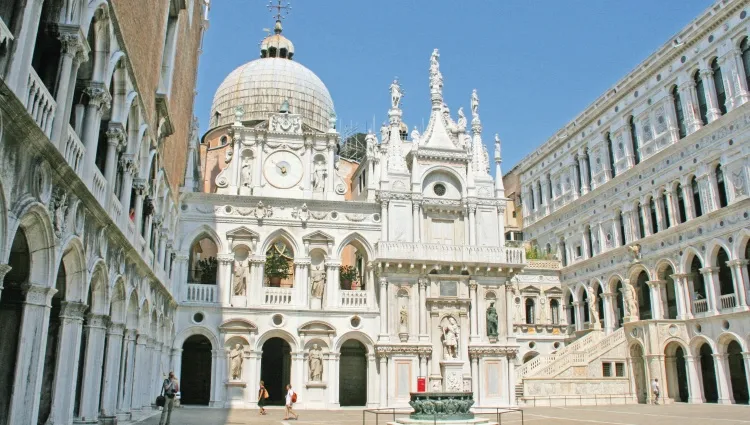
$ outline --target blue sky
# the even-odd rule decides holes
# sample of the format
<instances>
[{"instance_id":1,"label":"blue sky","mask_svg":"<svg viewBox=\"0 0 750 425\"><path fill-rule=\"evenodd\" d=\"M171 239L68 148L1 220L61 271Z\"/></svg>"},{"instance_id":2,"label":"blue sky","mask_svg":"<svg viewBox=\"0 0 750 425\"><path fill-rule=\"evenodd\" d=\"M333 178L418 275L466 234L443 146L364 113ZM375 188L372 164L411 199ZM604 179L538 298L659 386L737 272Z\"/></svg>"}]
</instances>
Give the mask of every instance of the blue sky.
<instances>
[{"instance_id":1,"label":"blue sky","mask_svg":"<svg viewBox=\"0 0 750 425\"><path fill-rule=\"evenodd\" d=\"M472 88L478 90L485 142L492 143L493 134L498 132L503 142L503 168L505 172L542 143L714 2L705 0L449 0L292 0L292 11L284 21L284 33L295 45L295 60L314 71L329 88L338 117L346 126L353 122L362 132L387 120L390 81L398 76L404 90L403 119L410 127L426 125L430 110L428 79L429 56L434 48L440 48L445 98L454 116L460 105L468 112ZM264 36L263 28L272 28L274 21L267 8L268 0L212 0L207 32L200 61L196 113L205 132L215 89L233 69L259 56L259 42Z\"/></svg>"}]
</instances>

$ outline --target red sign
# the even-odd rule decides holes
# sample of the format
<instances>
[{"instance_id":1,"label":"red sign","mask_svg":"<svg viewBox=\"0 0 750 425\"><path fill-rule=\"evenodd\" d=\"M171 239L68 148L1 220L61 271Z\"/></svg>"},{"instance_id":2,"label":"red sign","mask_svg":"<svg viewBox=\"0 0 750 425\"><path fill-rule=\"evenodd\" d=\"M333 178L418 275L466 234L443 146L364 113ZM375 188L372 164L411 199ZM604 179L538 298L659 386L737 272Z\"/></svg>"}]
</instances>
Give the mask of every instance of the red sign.
<instances>
[{"instance_id":1,"label":"red sign","mask_svg":"<svg viewBox=\"0 0 750 425\"><path fill-rule=\"evenodd\" d=\"M425 377L418 377L417 382L417 392L425 392L426 388L426 381Z\"/></svg>"}]
</instances>

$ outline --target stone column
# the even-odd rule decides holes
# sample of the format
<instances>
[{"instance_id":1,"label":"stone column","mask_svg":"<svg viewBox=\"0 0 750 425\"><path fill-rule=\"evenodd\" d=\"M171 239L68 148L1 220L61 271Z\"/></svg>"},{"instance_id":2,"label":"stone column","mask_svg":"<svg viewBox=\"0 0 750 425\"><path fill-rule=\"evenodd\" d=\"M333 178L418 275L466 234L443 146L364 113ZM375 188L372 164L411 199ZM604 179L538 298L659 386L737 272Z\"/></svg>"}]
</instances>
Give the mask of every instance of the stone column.
<instances>
[{"instance_id":1,"label":"stone column","mask_svg":"<svg viewBox=\"0 0 750 425\"><path fill-rule=\"evenodd\" d=\"M84 356L84 365L79 412L79 418L84 421L93 421L97 420L99 412L99 404L102 387L102 379L106 334L109 317L102 315L89 314L87 318L87 324L85 328L87 342Z\"/></svg>"},{"instance_id":2,"label":"stone column","mask_svg":"<svg viewBox=\"0 0 750 425\"><path fill-rule=\"evenodd\" d=\"M747 372L750 370L750 352L742 352L745 370L745 376L747 384L747 388L750 388L750 373Z\"/></svg>"},{"instance_id":3,"label":"stone column","mask_svg":"<svg viewBox=\"0 0 750 425\"><path fill-rule=\"evenodd\" d=\"M651 236L654 232L653 231L651 216L650 211L650 205L644 196L641 200L641 205L640 209L638 213L641 214L642 219L644 224L644 234L640 236L643 237Z\"/></svg>"},{"instance_id":4,"label":"stone column","mask_svg":"<svg viewBox=\"0 0 750 425\"><path fill-rule=\"evenodd\" d=\"M720 286L718 283L718 275L719 267L705 267L698 270L703 275L705 284L708 306L708 314L718 314L721 308L720 303Z\"/></svg>"},{"instance_id":5,"label":"stone column","mask_svg":"<svg viewBox=\"0 0 750 425\"><path fill-rule=\"evenodd\" d=\"M725 105L728 112L731 112L736 107L735 100L735 88L731 76L732 72L737 72L730 66L732 63L731 52L727 52L727 53L718 58L718 63L722 71L722 80L726 94L726 100Z\"/></svg>"},{"instance_id":6,"label":"stone column","mask_svg":"<svg viewBox=\"0 0 750 425\"><path fill-rule=\"evenodd\" d=\"M295 287L296 297L295 304L301 307L310 306L309 293L309 271L311 264L310 258L305 258L295 259Z\"/></svg>"},{"instance_id":7,"label":"stone column","mask_svg":"<svg viewBox=\"0 0 750 425\"><path fill-rule=\"evenodd\" d=\"M106 351L106 358L104 364L104 377L102 382L101 415L104 417L114 417L116 413L118 387L122 380L119 375L124 331L126 325L119 323L110 323L107 330L107 335L106 342L107 346Z\"/></svg>"},{"instance_id":8,"label":"stone column","mask_svg":"<svg viewBox=\"0 0 750 425\"><path fill-rule=\"evenodd\" d=\"M505 299L506 303L505 308L505 314L506 330L505 330L507 338L510 343L515 343L515 338L513 330L512 310L513 304L513 287L509 280L505 285Z\"/></svg>"},{"instance_id":9,"label":"stone column","mask_svg":"<svg viewBox=\"0 0 750 425\"><path fill-rule=\"evenodd\" d=\"M586 160L588 156L584 151L580 151L578 156L579 166L581 177L582 194L587 194L590 190L591 185L590 185L588 164Z\"/></svg>"},{"instance_id":10,"label":"stone column","mask_svg":"<svg viewBox=\"0 0 750 425\"><path fill-rule=\"evenodd\" d=\"M141 400L143 397L142 393L144 386L144 376L145 374L144 369L148 367L147 344L148 337L144 334L137 334L136 338L134 358L134 364L132 369L133 377L133 390L131 397L131 410L141 410L142 406Z\"/></svg>"},{"instance_id":11,"label":"stone column","mask_svg":"<svg viewBox=\"0 0 750 425\"><path fill-rule=\"evenodd\" d=\"M259 255L250 257L250 274L251 278L248 287L248 305L261 305L265 303L264 288L264 274L265 256Z\"/></svg>"},{"instance_id":12,"label":"stone column","mask_svg":"<svg viewBox=\"0 0 750 425\"><path fill-rule=\"evenodd\" d=\"M91 83L83 92L89 96L89 102L86 108L82 141L85 147L84 166L84 176L83 181L91 185L95 166L95 161L98 143L99 131L102 115L105 109L109 108L112 98L105 86L101 83Z\"/></svg>"},{"instance_id":13,"label":"stone column","mask_svg":"<svg viewBox=\"0 0 750 425\"><path fill-rule=\"evenodd\" d=\"M137 171L133 154L123 154L120 159L119 164L123 173L123 180L122 187L119 199L127 219L129 220L130 204L131 200L134 176L137 175ZM124 228L127 228L127 220L123 220L123 224Z\"/></svg>"},{"instance_id":14,"label":"stone column","mask_svg":"<svg viewBox=\"0 0 750 425\"><path fill-rule=\"evenodd\" d=\"M745 274L747 273L747 266L749 262L748 260L731 260L726 263L731 269L733 277L733 284L735 296L737 297L737 306L741 308L747 308L748 304L746 296L747 286L747 282Z\"/></svg>"},{"instance_id":15,"label":"stone column","mask_svg":"<svg viewBox=\"0 0 750 425\"><path fill-rule=\"evenodd\" d=\"M380 376L379 387L380 385L379 398L379 402L381 408L387 407L388 403L388 369L387 358L385 353L378 353L379 362L380 366L379 370Z\"/></svg>"},{"instance_id":16,"label":"stone column","mask_svg":"<svg viewBox=\"0 0 750 425\"><path fill-rule=\"evenodd\" d=\"M297 351L291 353L291 369L293 372L293 376L290 377L292 387L298 389L295 391L301 391L305 386L305 367L304 363L305 351ZM330 367L327 372L329 377L333 371ZM329 385L333 384L329 381Z\"/></svg>"},{"instance_id":17,"label":"stone column","mask_svg":"<svg viewBox=\"0 0 750 425\"><path fill-rule=\"evenodd\" d=\"M334 309L339 307L340 303L340 286L339 271L340 263L336 262L325 262L326 274L326 279L325 296L326 298L325 309Z\"/></svg>"},{"instance_id":18,"label":"stone column","mask_svg":"<svg viewBox=\"0 0 750 425\"><path fill-rule=\"evenodd\" d=\"M16 36L16 45L14 54L10 58L11 60L7 67L6 78L5 82L13 90L20 99L26 94L29 75L32 68L32 62L34 49L36 41L43 1L37 0L24 3L26 7L20 8L19 32ZM33 415L33 421L37 422L37 416ZM16 424L21 422L9 422L8 423ZM23 423L30 423L31 421Z\"/></svg>"},{"instance_id":19,"label":"stone column","mask_svg":"<svg viewBox=\"0 0 750 425\"><path fill-rule=\"evenodd\" d=\"M703 394L703 390L700 378L700 359L688 354L685 356L688 379L689 395L689 403L704 403L705 401Z\"/></svg>"},{"instance_id":20,"label":"stone column","mask_svg":"<svg viewBox=\"0 0 750 425\"><path fill-rule=\"evenodd\" d=\"M709 123L714 121L720 117L721 115L719 108L716 91L713 78L713 71L709 68L698 71L704 87L704 91L706 95L707 111L707 118Z\"/></svg>"},{"instance_id":21,"label":"stone column","mask_svg":"<svg viewBox=\"0 0 750 425\"><path fill-rule=\"evenodd\" d=\"M476 403L481 406L478 399L480 395L479 386L479 358L475 355L471 355L470 358L471 381L471 385L472 391L474 395Z\"/></svg>"},{"instance_id":22,"label":"stone column","mask_svg":"<svg viewBox=\"0 0 750 425\"><path fill-rule=\"evenodd\" d=\"M664 89L665 95L666 116L667 126L671 143L676 143L680 139L679 134L679 129L677 120L677 116L675 108L675 100L670 89L665 87Z\"/></svg>"},{"instance_id":23,"label":"stone column","mask_svg":"<svg viewBox=\"0 0 750 425\"><path fill-rule=\"evenodd\" d=\"M713 354L716 379L717 380L718 398L718 404L733 404L734 400L732 392L728 381L729 371L727 360L728 360L727 354Z\"/></svg>"},{"instance_id":24,"label":"stone column","mask_svg":"<svg viewBox=\"0 0 750 425\"><path fill-rule=\"evenodd\" d=\"M54 288L43 287L26 283L21 286L25 294L18 338L19 342L14 375L14 384L11 396L7 424L37 424L43 376L44 360L46 352L47 339L52 296L57 292Z\"/></svg>"},{"instance_id":25,"label":"stone column","mask_svg":"<svg viewBox=\"0 0 750 425\"><path fill-rule=\"evenodd\" d=\"M314 165L314 158L312 150L313 146L313 140L309 137L305 137L304 144L305 152L303 182L304 192L311 193L312 189L311 184L312 168Z\"/></svg>"},{"instance_id":26,"label":"stone column","mask_svg":"<svg viewBox=\"0 0 750 425\"><path fill-rule=\"evenodd\" d=\"M478 307L477 294L478 286L476 280L469 280L469 284L471 303L470 315L471 331L470 339L471 343L479 342L480 338L478 326Z\"/></svg>"},{"instance_id":27,"label":"stone column","mask_svg":"<svg viewBox=\"0 0 750 425\"><path fill-rule=\"evenodd\" d=\"M734 84L737 89L734 95L734 102L736 106L742 105L750 100L750 95L748 92L747 82L745 78L745 71L743 61L741 55L741 51L735 47L727 54L732 58L728 59L732 62L732 79L734 79Z\"/></svg>"},{"instance_id":28,"label":"stone column","mask_svg":"<svg viewBox=\"0 0 750 425\"><path fill-rule=\"evenodd\" d=\"M332 359L333 365L329 370L329 378L328 384L332 390L332 404L334 408L339 406L339 384L340 362L340 353L329 353Z\"/></svg>"},{"instance_id":29,"label":"stone column","mask_svg":"<svg viewBox=\"0 0 750 425\"><path fill-rule=\"evenodd\" d=\"M216 256L218 261L217 282L219 296L216 301L222 305L229 305L231 300L230 298L232 293L231 289L232 265L234 258L233 254L220 254Z\"/></svg>"},{"instance_id":30,"label":"stone column","mask_svg":"<svg viewBox=\"0 0 750 425\"><path fill-rule=\"evenodd\" d=\"M678 311L677 318L679 320L687 320L692 319L692 307L690 301L689 292L687 289L687 274L673 274L671 276L675 285L676 299Z\"/></svg>"},{"instance_id":31,"label":"stone column","mask_svg":"<svg viewBox=\"0 0 750 425\"><path fill-rule=\"evenodd\" d=\"M124 334L123 351L119 374L121 381L121 385L118 397L118 413L125 413L131 410L133 402L133 396L132 392L134 387L135 375L135 358L137 331L134 329L127 329Z\"/></svg>"},{"instance_id":32,"label":"stone column","mask_svg":"<svg viewBox=\"0 0 750 425\"><path fill-rule=\"evenodd\" d=\"M77 26L69 26L59 25L58 29L60 33L58 37L61 43L61 55L57 90L55 94L55 100L57 107L50 135L50 139L55 146L64 147L67 134L66 130L70 117L70 102L74 79L73 73L75 58L83 53L84 47Z\"/></svg>"},{"instance_id":33,"label":"stone column","mask_svg":"<svg viewBox=\"0 0 750 425\"><path fill-rule=\"evenodd\" d=\"M379 301L380 311L380 333L378 337L378 341L390 341L390 333L388 327L388 307L389 299L388 301L387 291L388 283L386 277L380 277L380 297ZM381 360L381 366L382 364L382 359ZM381 371L382 374L382 368Z\"/></svg>"},{"instance_id":34,"label":"stone column","mask_svg":"<svg viewBox=\"0 0 750 425\"><path fill-rule=\"evenodd\" d=\"M573 199L577 199L581 195L578 186L578 176L576 170L575 164L573 158L571 158L571 162L569 166L569 170L571 182L571 191Z\"/></svg>"},{"instance_id":35,"label":"stone column","mask_svg":"<svg viewBox=\"0 0 750 425\"><path fill-rule=\"evenodd\" d=\"M696 99L697 97L695 84L692 79L688 79L678 87L683 105L683 111L687 126L687 134L691 134L693 133L702 127L700 117L698 114L698 105Z\"/></svg>"},{"instance_id":36,"label":"stone column","mask_svg":"<svg viewBox=\"0 0 750 425\"><path fill-rule=\"evenodd\" d=\"M695 208L693 200L693 195L692 188L690 182L687 177L683 177L680 181L681 188L683 193L683 200L685 204L685 208L686 216L684 221L691 220L695 218Z\"/></svg>"},{"instance_id":37,"label":"stone column","mask_svg":"<svg viewBox=\"0 0 750 425\"><path fill-rule=\"evenodd\" d=\"M74 302L63 302L60 315L60 326L56 359L54 385L52 392L52 401L50 419L50 423L68 423L72 418L76 391L82 330L83 316L87 308L85 304Z\"/></svg>"},{"instance_id":38,"label":"stone column","mask_svg":"<svg viewBox=\"0 0 750 425\"><path fill-rule=\"evenodd\" d=\"M660 320L664 318L664 314L662 302L661 291L661 285L666 282L659 280L655 280L651 281L647 281L650 290L651 304L652 318L655 320Z\"/></svg>"},{"instance_id":39,"label":"stone column","mask_svg":"<svg viewBox=\"0 0 750 425\"><path fill-rule=\"evenodd\" d=\"M477 245L476 238L476 214L477 204L468 204L469 222L469 244L473 246Z\"/></svg>"},{"instance_id":40,"label":"stone column","mask_svg":"<svg viewBox=\"0 0 750 425\"><path fill-rule=\"evenodd\" d=\"M135 248L139 250L138 241L141 235L141 230L143 217L143 205L144 201L143 196L147 189L146 179L140 178L135 178L133 181L133 190L136 196L134 204L135 210L135 230L134 241L130 241L137 247Z\"/></svg>"},{"instance_id":41,"label":"stone column","mask_svg":"<svg viewBox=\"0 0 750 425\"><path fill-rule=\"evenodd\" d=\"M0 264L0 299L2 299L3 282L4 280L5 275L12 269L12 267L6 264Z\"/></svg>"},{"instance_id":42,"label":"stone column","mask_svg":"<svg viewBox=\"0 0 750 425\"><path fill-rule=\"evenodd\" d=\"M508 374L508 390L509 406L517 406L517 400L513 391L515 387L516 379L516 368L513 364L514 359L516 359L516 352L507 354Z\"/></svg>"},{"instance_id":43,"label":"stone column","mask_svg":"<svg viewBox=\"0 0 750 425\"><path fill-rule=\"evenodd\" d=\"M209 406L214 407L224 406L221 400L222 381L227 375L227 370L223 365L224 362L222 360L226 358L226 354L224 348L211 350L212 357L211 368L212 371L211 376L210 397Z\"/></svg>"},{"instance_id":44,"label":"stone column","mask_svg":"<svg viewBox=\"0 0 750 425\"><path fill-rule=\"evenodd\" d=\"M381 202L381 241L389 241L388 230L388 199L382 199Z\"/></svg>"},{"instance_id":45,"label":"stone column","mask_svg":"<svg viewBox=\"0 0 750 425\"><path fill-rule=\"evenodd\" d=\"M420 228L421 222L420 215L420 210L421 206L417 201L413 201L412 207L413 209L413 243L420 243Z\"/></svg>"},{"instance_id":46,"label":"stone column","mask_svg":"<svg viewBox=\"0 0 750 425\"><path fill-rule=\"evenodd\" d=\"M582 302L577 301L573 303L573 310L572 314L575 315L576 323L575 322L576 331L584 330L584 316L582 306Z\"/></svg>"},{"instance_id":47,"label":"stone column","mask_svg":"<svg viewBox=\"0 0 750 425\"><path fill-rule=\"evenodd\" d=\"M633 137L629 123L622 117L622 141L624 153L626 161L627 170L635 166L635 153L633 150L633 146L632 139Z\"/></svg>"},{"instance_id":48,"label":"stone column","mask_svg":"<svg viewBox=\"0 0 750 425\"><path fill-rule=\"evenodd\" d=\"M701 201L703 205L703 215L713 211L715 211L718 207L718 203L716 197L717 192L715 189L715 180L713 177L713 173L708 172L707 167L702 166L698 168L700 174L697 178L697 182L699 186Z\"/></svg>"},{"instance_id":49,"label":"stone column","mask_svg":"<svg viewBox=\"0 0 750 425\"><path fill-rule=\"evenodd\" d=\"M674 188L671 186L667 186L665 193L666 198L665 213L668 218L669 224L669 228L674 227L679 224L678 213L678 207L676 204L676 198L674 192Z\"/></svg>"},{"instance_id":50,"label":"stone column","mask_svg":"<svg viewBox=\"0 0 750 425\"><path fill-rule=\"evenodd\" d=\"M614 307L616 304L615 298L615 294L608 292L602 294L603 299L604 319L604 325L605 333L608 334L612 332L615 328L616 319L616 315L614 311Z\"/></svg>"},{"instance_id":51,"label":"stone column","mask_svg":"<svg viewBox=\"0 0 750 425\"><path fill-rule=\"evenodd\" d=\"M669 220L666 216L666 207L663 201L663 197L658 194L659 193L654 193L653 198L655 205L656 212L657 218L657 227L658 231L663 231L668 227L665 223Z\"/></svg>"},{"instance_id":52,"label":"stone column","mask_svg":"<svg viewBox=\"0 0 750 425\"><path fill-rule=\"evenodd\" d=\"M503 247L505 246L505 220L504 215L505 211L504 207L498 206L497 209L498 236L498 246ZM551 207L551 198L548 202L549 209Z\"/></svg>"},{"instance_id":53,"label":"stone column","mask_svg":"<svg viewBox=\"0 0 750 425\"><path fill-rule=\"evenodd\" d=\"M109 212L111 207L111 201L115 196L114 191L115 187L116 173L118 163L117 159L117 155L122 149L126 147L126 136L125 131L121 123L110 123L106 132L107 140L107 148L104 175L107 185L106 194L107 204L105 209ZM123 209L129 206L123 205ZM125 215L129 212L125 210Z\"/></svg>"},{"instance_id":54,"label":"stone column","mask_svg":"<svg viewBox=\"0 0 750 425\"><path fill-rule=\"evenodd\" d=\"M427 332L428 315L426 303L427 293L429 281L426 277L421 277L418 279L419 297L419 308L418 312L419 318L419 341L424 342L429 341L429 336ZM426 369L424 371L426 374Z\"/></svg>"}]
</instances>

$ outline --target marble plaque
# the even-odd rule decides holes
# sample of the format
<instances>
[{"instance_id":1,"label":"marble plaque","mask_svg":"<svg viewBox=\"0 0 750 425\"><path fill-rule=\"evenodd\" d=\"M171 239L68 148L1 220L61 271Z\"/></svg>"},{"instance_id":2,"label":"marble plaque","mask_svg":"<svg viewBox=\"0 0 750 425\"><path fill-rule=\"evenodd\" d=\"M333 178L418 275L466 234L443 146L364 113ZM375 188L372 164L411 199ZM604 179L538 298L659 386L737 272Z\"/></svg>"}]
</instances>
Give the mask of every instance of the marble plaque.
<instances>
[{"instance_id":1,"label":"marble plaque","mask_svg":"<svg viewBox=\"0 0 750 425\"><path fill-rule=\"evenodd\" d=\"M457 297L457 290L458 292L457 282L453 281L445 281L440 283L440 296L449 297Z\"/></svg>"}]
</instances>

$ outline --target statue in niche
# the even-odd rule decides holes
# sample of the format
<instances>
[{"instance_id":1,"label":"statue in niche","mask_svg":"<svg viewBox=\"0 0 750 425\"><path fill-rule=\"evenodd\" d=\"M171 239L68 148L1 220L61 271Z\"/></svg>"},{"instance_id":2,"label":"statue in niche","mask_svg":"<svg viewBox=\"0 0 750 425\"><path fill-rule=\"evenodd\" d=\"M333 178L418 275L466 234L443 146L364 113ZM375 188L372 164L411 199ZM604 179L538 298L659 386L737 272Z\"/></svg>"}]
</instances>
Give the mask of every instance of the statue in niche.
<instances>
[{"instance_id":1,"label":"statue in niche","mask_svg":"<svg viewBox=\"0 0 750 425\"><path fill-rule=\"evenodd\" d=\"M398 109L403 94L397 79L394 79L393 83L390 86L392 109Z\"/></svg>"},{"instance_id":2,"label":"statue in niche","mask_svg":"<svg viewBox=\"0 0 750 425\"><path fill-rule=\"evenodd\" d=\"M252 182L252 157L245 157L242 164L241 173L241 186L250 189Z\"/></svg>"},{"instance_id":3,"label":"statue in niche","mask_svg":"<svg viewBox=\"0 0 750 425\"><path fill-rule=\"evenodd\" d=\"M463 107L458 108L458 115L457 128L459 132L463 132L466 130L467 124L467 120L465 115L463 111Z\"/></svg>"},{"instance_id":4,"label":"statue in niche","mask_svg":"<svg viewBox=\"0 0 750 425\"><path fill-rule=\"evenodd\" d=\"M487 309L486 313L487 335L491 337L498 337L498 315L495 307L494 306L495 302L491 302L489 307Z\"/></svg>"},{"instance_id":5,"label":"statue in niche","mask_svg":"<svg viewBox=\"0 0 750 425\"><path fill-rule=\"evenodd\" d=\"M408 311L406 306L402 306L400 312L400 330L405 332L408 328Z\"/></svg>"},{"instance_id":6,"label":"statue in niche","mask_svg":"<svg viewBox=\"0 0 750 425\"><path fill-rule=\"evenodd\" d=\"M318 192L323 192L325 189L325 182L327 175L327 171L326 166L324 161L320 160L316 161L314 170L312 183L313 185L313 191Z\"/></svg>"},{"instance_id":7,"label":"statue in niche","mask_svg":"<svg viewBox=\"0 0 750 425\"><path fill-rule=\"evenodd\" d=\"M247 287L247 282L249 273L249 269L248 265L246 261L235 260L234 265L234 277L233 292L235 296L240 296L244 295Z\"/></svg>"},{"instance_id":8,"label":"statue in niche","mask_svg":"<svg viewBox=\"0 0 750 425\"><path fill-rule=\"evenodd\" d=\"M444 354L444 359L458 359L458 344L460 332L460 328L455 318L451 316L448 316L447 321L442 327Z\"/></svg>"},{"instance_id":9,"label":"statue in niche","mask_svg":"<svg viewBox=\"0 0 750 425\"><path fill-rule=\"evenodd\" d=\"M309 380L317 382L322 381L323 369L322 354L322 350L318 346L318 344L313 344L313 347L309 351L308 357L309 375Z\"/></svg>"},{"instance_id":10,"label":"statue in niche","mask_svg":"<svg viewBox=\"0 0 750 425\"><path fill-rule=\"evenodd\" d=\"M314 298L322 299L325 285L326 274L319 264L312 270L310 278L311 282L311 296Z\"/></svg>"},{"instance_id":11,"label":"statue in niche","mask_svg":"<svg viewBox=\"0 0 750 425\"><path fill-rule=\"evenodd\" d=\"M242 377L242 372L244 348L241 344L237 343L234 349L230 350L230 356L231 376L232 380L238 380Z\"/></svg>"}]
</instances>

